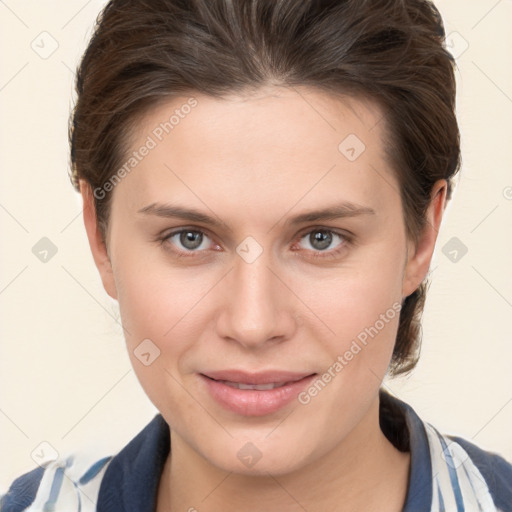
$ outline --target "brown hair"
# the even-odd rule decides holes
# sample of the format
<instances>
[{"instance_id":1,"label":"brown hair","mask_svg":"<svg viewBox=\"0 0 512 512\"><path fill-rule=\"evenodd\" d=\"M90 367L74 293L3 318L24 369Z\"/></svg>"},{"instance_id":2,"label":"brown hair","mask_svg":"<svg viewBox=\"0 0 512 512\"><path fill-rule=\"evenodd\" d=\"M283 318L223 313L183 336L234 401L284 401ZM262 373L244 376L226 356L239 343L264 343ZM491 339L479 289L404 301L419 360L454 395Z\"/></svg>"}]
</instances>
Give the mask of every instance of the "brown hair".
<instances>
[{"instance_id":1,"label":"brown hair","mask_svg":"<svg viewBox=\"0 0 512 512\"><path fill-rule=\"evenodd\" d=\"M130 136L143 115L152 107L174 96L197 92L217 97L272 84L286 86L308 86L335 94L342 93L375 99L383 111L387 130L389 157L398 178L407 235L416 242L425 224L425 214L433 184L444 177L448 182L448 200L451 196L452 178L460 167L459 132L455 115L455 89L454 60L444 46L444 27L437 8L428 0L111 0L99 15L93 36L79 66L76 79L77 101L70 122L72 182L78 190L78 179L84 179L94 190L102 187L116 172L127 154ZM408 372L415 366L419 355L420 325L427 285L426 280L404 302L400 315L399 327L390 370L391 375ZM95 198L96 215L104 239L108 222L111 193Z\"/></svg>"}]
</instances>

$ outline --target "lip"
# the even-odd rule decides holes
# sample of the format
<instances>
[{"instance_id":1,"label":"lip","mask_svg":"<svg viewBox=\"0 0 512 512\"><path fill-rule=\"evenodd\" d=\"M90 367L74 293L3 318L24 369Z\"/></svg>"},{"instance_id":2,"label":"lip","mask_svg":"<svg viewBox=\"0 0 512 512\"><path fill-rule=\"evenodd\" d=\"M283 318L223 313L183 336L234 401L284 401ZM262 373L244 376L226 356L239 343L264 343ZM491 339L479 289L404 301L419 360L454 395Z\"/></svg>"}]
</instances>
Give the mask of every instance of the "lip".
<instances>
[{"instance_id":1,"label":"lip","mask_svg":"<svg viewBox=\"0 0 512 512\"><path fill-rule=\"evenodd\" d=\"M283 408L295 399L300 392L315 378L316 374L304 372L300 373L285 371L268 371L253 373L240 370L223 370L221 371L210 371L199 374L209 393L218 403L226 409L237 414L247 416L261 416L274 413ZM229 385L225 382L252 385L263 385L273 383L285 383L279 387L265 390L247 389L239 389Z\"/></svg>"}]
</instances>

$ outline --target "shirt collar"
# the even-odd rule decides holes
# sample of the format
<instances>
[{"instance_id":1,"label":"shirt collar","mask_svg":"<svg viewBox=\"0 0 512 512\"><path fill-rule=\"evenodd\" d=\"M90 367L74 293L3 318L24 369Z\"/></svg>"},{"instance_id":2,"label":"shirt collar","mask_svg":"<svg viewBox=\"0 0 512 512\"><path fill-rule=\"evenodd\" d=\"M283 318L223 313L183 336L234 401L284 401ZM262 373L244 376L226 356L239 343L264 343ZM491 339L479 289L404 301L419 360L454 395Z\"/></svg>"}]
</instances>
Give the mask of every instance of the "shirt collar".
<instances>
[{"instance_id":1,"label":"shirt collar","mask_svg":"<svg viewBox=\"0 0 512 512\"><path fill-rule=\"evenodd\" d=\"M381 428L390 441L398 448L410 452L410 466L408 490L403 512L430 512L432 504L432 466L428 439L424 424L412 407L381 389L380 398L380 414Z\"/></svg>"},{"instance_id":2,"label":"shirt collar","mask_svg":"<svg viewBox=\"0 0 512 512\"><path fill-rule=\"evenodd\" d=\"M157 414L150 423L117 454L112 459L102 480L98 498L97 511L102 512L151 512L155 511L159 481L170 449L170 429L161 414ZM402 512L430 512L432 501L432 471L428 440L423 422L409 405L381 389L380 396L380 418L381 428L390 441L402 451L407 450L411 452L411 463L408 489L405 506Z\"/></svg>"}]
</instances>

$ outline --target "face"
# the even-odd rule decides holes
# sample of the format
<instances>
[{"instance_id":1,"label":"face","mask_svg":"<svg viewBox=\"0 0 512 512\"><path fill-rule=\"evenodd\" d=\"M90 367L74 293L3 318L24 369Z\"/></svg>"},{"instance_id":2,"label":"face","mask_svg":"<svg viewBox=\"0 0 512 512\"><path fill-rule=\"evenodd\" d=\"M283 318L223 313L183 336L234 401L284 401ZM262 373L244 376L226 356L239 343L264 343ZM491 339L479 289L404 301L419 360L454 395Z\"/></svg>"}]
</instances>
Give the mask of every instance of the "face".
<instances>
[{"instance_id":1,"label":"face","mask_svg":"<svg viewBox=\"0 0 512 512\"><path fill-rule=\"evenodd\" d=\"M130 144L138 160L114 187L108 236L108 256L95 240L94 217L85 218L91 246L107 292L118 300L131 362L143 388L170 426L173 443L219 468L240 473L281 474L297 469L343 447L369 424L370 411L375 412L379 387L390 363L402 300L418 286L428 269L434 241L426 240L420 253L406 238L398 183L384 153L384 124L379 107L367 101L329 96L318 91L272 87L250 96L217 99L200 95L178 98L152 109L142 121ZM165 124L178 109L172 128Z\"/></svg>"}]
</instances>

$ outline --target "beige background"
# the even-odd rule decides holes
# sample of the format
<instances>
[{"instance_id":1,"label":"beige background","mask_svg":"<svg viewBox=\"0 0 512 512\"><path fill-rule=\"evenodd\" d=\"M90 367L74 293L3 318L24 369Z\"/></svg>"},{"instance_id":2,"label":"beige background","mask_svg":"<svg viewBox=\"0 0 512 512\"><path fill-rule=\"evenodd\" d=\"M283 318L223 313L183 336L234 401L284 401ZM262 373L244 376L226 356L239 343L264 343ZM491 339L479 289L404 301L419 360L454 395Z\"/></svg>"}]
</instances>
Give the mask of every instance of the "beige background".
<instances>
[{"instance_id":1,"label":"beige background","mask_svg":"<svg viewBox=\"0 0 512 512\"><path fill-rule=\"evenodd\" d=\"M0 2L0 35L2 46L0 77L1 132L0 225L2 236L0 275L1 352L0 361L0 493L15 477L37 465L30 454L72 451L89 445L107 453L118 451L157 413L138 384L125 351L116 305L104 292L88 248L81 216L81 200L68 181L67 119L73 98L73 71L91 33L92 24L104 1L69 0L57 2L34 0L7 0ZM458 110L462 135L463 163L459 184L441 230L432 270L432 282L424 318L424 343L420 365L410 378L387 383L390 389L442 432L460 435L489 450L498 451L512 461L512 263L512 30L512 2L508 0L446 0L437 2L445 20L450 47L458 57ZM43 236L49 238L59 251L44 264L31 251ZM455 236L469 249L454 262L449 259L451 245Z\"/></svg>"}]
</instances>

